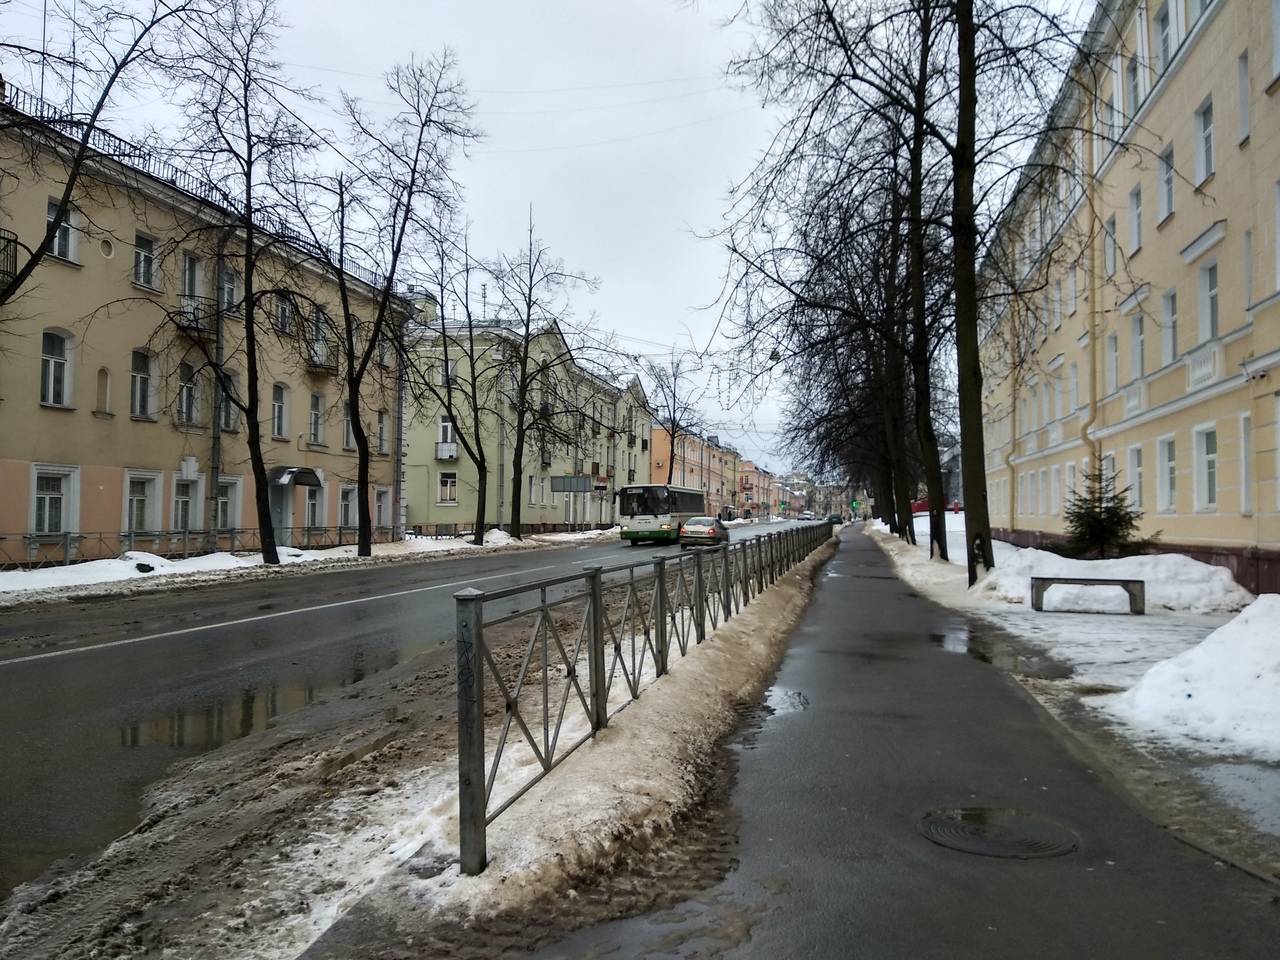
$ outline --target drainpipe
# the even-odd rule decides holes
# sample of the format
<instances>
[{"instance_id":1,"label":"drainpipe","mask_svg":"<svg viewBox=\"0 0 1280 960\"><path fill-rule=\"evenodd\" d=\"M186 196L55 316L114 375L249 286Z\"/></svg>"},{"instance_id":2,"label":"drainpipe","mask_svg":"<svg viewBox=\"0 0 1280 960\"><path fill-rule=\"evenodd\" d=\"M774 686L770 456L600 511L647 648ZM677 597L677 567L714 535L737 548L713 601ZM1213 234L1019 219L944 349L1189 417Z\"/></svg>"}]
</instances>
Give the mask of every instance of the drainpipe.
<instances>
[{"instance_id":1,"label":"drainpipe","mask_svg":"<svg viewBox=\"0 0 1280 960\"><path fill-rule=\"evenodd\" d=\"M1088 311L1090 368L1089 413L1080 430L1081 439L1090 449L1090 472L1095 474L1100 470L1099 444L1090 432L1098 417L1098 366L1097 347L1099 290L1097 237L1091 236L1089 247L1089 307ZM1098 198L1096 171L1096 141L1087 137L1090 142L1086 190L1088 194L1087 203L1091 219L1091 229L1097 221L1096 206ZM1088 101L1088 115L1093 118L1096 112L1095 97L1091 92Z\"/></svg>"},{"instance_id":2,"label":"drainpipe","mask_svg":"<svg viewBox=\"0 0 1280 960\"><path fill-rule=\"evenodd\" d=\"M225 266L225 248L230 232L224 230L219 235L215 264L214 288L215 296L215 348L214 353L215 365L214 392L212 410L211 452L209 485L206 498L206 538L210 553L217 550L217 491L219 483L222 457L221 442L221 426L223 397L224 325L224 307L222 302L220 282Z\"/></svg>"}]
</instances>

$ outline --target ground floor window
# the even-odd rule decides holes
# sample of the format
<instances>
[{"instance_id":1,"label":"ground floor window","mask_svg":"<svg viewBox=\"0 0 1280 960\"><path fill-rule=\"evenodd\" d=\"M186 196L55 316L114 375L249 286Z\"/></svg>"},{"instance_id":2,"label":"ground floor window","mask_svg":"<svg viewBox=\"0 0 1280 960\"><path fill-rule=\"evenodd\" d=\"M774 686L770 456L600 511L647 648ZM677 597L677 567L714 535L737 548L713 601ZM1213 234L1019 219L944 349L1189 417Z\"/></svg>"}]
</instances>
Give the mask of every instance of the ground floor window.
<instances>
[{"instance_id":1,"label":"ground floor window","mask_svg":"<svg viewBox=\"0 0 1280 960\"><path fill-rule=\"evenodd\" d=\"M1158 440L1158 481L1157 494L1158 508L1163 511L1174 511L1176 504L1177 473L1176 460L1176 447L1175 438L1168 437Z\"/></svg>"},{"instance_id":2,"label":"ground floor window","mask_svg":"<svg viewBox=\"0 0 1280 960\"><path fill-rule=\"evenodd\" d=\"M389 524L390 512L390 495L388 491L384 490L377 490L375 493L375 525L379 527L384 527Z\"/></svg>"},{"instance_id":3,"label":"ground floor window","mask_svg":"<svg viewBox=\"0 0 1280 960\"><path fill-rule=\"evenodd\" d=\"M1198 510L1212 510L1216 508L1218 480L1217 472L1218 446L1216 428L1209 427L1197 431L1195 437L1196 479L1196 506Z\"/></svg>"},{"instance_id":4,"label":"ground floor window","mask_svg":"<svg viewBox=\"0 0 1280 960\"><path fill-rule=\"evenodd\" d=\"M1134 446L1129 449L1129 475L1128 479L1129 491L1128 499L1133 507L1137 509L1143 509L1143 452L1141 446Z\"/></svg>"},{"instance_id":5,"label":"ground floor window","mask_svg":"<svg viewBox=\"0 0 1280 960\"><path fill-rule=\"evenodd\" d=\"M188 531L193 529L193 500L195 496L195 482L187 480L176 480L174 484L173 529L181 531Z\"/></svg>"},{"instance_id":6,"label":"ground floor window","mask_svg":"<svg viewBox=\"0 0 1280 960\"><path fill-rule=\"evenodd\" d=\"M216 487L214 522L216 530L228 530L233 528L232 515L234 503L234 484L230 482L219 482Z\"/></svg>"},{"instance_id":7,"label":"ground floor window","mask_svg":"<svg viewBox=\"0 0 1280 960\"><path fill-rule=\"evenodd\" d=\"M340 490L339 525L345 527L352 527L357 524L358 514L356 491L355 487L345 487Z\"/></svg>"},{"instance_id":8,"label":"ground floor window","mask_svg":"<svg viewBox=\"0 0 1280 960\"><path fill-rule=\"evenodd\" d=\"M321 489L315 487L306 487L305 526L313 528L319 527L323 525Z\"/></svg>"},{"instance_id":9,"label":"ground floor window","mask_svg":"<svg viewBox=\"0 0 1280 960\"><path fill-rule=\"evenodd\" d=\"M136 533L154 530L159 527L159 509L157 501L157 491L158 475L141 475L130 473L126 475L126 507L125 511L126 525L128 532Z\"/></svg>"},{"instance_id":10,"label":"ground floor window","mask_svg":"<svg viewBox=\"0 0 1280 960\"><path fill-rule=\"evenodd\" d=\"M38 473L36 477L35 510L35 519L34 532L38 534L58 534L64 532L65 504L67 494L68 478L60 474Z\"/></svg>"},{"instance_id":11,"label":"ground floor window","mask_svg":"<svg viewBox=\"0 0 1280 960\"><path fill-rule=\"evenodd\" d=\"M455 504L457 500L457 476L455 472L441 472L439 476L438 495L438 504Z\"/></svg>"}]
</instances>

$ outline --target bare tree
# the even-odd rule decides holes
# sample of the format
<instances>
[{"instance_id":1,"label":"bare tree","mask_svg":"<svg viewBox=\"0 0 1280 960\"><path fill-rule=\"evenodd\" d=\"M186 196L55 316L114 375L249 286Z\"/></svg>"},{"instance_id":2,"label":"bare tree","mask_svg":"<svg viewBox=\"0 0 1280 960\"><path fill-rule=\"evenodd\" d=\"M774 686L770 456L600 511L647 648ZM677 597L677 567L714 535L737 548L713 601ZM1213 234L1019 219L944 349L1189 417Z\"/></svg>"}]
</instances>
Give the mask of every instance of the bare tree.
<instances>
[{"instance_id":1,"label":"bare tree","mask_svg":"<svg viewBox=\"0 0 1280 960\"><path fill-rule=\"evenodd\" d=\"M650 359L644 362L644 372L651 386L654 411L658 421L670 439L670 454L668 458L666 482L670 484L673 478L676 453L680 439L697 433L704 428L705 422L698 406L706 391L706 383L699 383L696 375L702 371L701 358L693 352L672 350L670 357L660 362Z\"/></svg>"},{"instance_id":2,"label":"bare tree","mask_svg":"<svg viewBox=\"0 0 1280 960\"><path fill-rule=\"evenodd\" d=\"M45 232L34 246L13 238L13 270L0 275L0 305L10 304L28 282L38 265L55 247L97 156L133 150L129 145L111 136L102 127L113 101L139 80L138 75L170 66L178 50L174 37L191 32L208 17L209 5L201 0L155 0L133 3L123 0L93 3L88 0L78 8L76 20L67 17L76 36L75 52L62 53L34 47L18 39L0 34L0 133L9 135L19 152L4 155L0 181L22 178L22 171L63 181L61 191L49 211ZM3 69L20 63L49 77L68 93L65 109L16 87L11 73L6 79Z\"/></svg>"}]
</instances>

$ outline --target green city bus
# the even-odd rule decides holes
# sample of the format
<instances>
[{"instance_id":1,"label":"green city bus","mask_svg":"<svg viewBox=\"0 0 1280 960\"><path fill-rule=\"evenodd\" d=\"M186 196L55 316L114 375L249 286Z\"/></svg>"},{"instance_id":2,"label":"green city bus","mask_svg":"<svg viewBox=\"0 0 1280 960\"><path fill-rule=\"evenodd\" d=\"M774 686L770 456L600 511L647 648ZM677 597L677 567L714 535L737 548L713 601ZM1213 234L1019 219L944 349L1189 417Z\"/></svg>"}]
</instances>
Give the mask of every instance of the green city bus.
<instances>
[{"instance_id":1,"label":"green city bus","mask_svg":"<svg viewBox=\"0 0 1280 960\"><path fill-rule=\"evenodd\" d=\"M681 522L693 517L706 515L704 491L665 484L624 485L619 491L619 519L622 539L632 544L644 542L677 542Z\"/></svg>"}]
</instances>

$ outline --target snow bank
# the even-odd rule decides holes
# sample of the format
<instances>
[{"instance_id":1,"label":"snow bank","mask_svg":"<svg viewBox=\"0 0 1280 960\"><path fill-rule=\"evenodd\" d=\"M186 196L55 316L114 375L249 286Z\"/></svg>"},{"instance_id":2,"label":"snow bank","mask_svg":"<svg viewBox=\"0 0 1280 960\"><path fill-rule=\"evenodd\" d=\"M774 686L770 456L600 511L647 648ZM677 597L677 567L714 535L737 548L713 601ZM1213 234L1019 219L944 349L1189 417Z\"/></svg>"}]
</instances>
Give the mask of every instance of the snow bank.
<instances>
[{"instance_id":1,"label":"snow bank","mask_svg":"<svg viewBox=\"0 0 1280 960\"><path fill-rule=\"evenodd\" d=\"M995 569L973 588L990 598L1010 603L1030 603L1030 578L1036 576L1144 579L1147 606L1200 614L1240 610L1253 600L1253 595L1238 585L1227 568L1202 562L1180 554L1145 555L1104 560L1078 560L1035 549L1015 549L1003 556ZM1050 588L1045 598L1045 608L1092 612L1124 612L1128 610L1127 596L1120 588L1059 585Z\"/></svg>"},{"instance_id":2,"label":"snow bank","mask_svg":"<svg viewBox=\"0 0 1280 960\"><path fill-rule=\"evenodd\" d=\"M1183 744L1235 753L1251 754L1263 760L1280 761L1280 594L1263 595L1196 646L1151 668L1133 688L1109 700L1104 709L1136 728Z\"/></svg>"}]
</instances>

